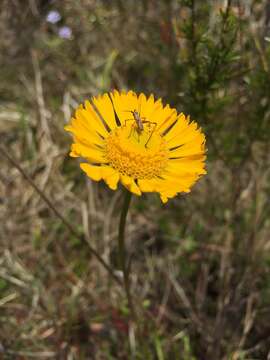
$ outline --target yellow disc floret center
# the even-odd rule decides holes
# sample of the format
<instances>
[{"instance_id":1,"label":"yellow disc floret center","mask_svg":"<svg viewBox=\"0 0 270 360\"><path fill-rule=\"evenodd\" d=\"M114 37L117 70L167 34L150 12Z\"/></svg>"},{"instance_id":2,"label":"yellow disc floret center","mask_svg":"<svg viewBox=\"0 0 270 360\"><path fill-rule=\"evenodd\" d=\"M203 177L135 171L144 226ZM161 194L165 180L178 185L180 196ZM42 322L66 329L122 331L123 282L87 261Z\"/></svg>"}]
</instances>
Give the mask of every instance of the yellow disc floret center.
<instances>
[{"instance_id":1,"label":"yellow disc floret center","mask_svg":"<svg viewBox=\"0 0 270 360\"><path fill-rule=\"evenodd\" d=\"M130 125L119 127L112 131L106 140L106 157L111 166L120 173L131 177L135 179L152 179L162 174L168 160L168 151L164 140L155 130L155 123L144 124L144 130L140 131L135 123L131 123Z\"/></svg>"}]
</instances>

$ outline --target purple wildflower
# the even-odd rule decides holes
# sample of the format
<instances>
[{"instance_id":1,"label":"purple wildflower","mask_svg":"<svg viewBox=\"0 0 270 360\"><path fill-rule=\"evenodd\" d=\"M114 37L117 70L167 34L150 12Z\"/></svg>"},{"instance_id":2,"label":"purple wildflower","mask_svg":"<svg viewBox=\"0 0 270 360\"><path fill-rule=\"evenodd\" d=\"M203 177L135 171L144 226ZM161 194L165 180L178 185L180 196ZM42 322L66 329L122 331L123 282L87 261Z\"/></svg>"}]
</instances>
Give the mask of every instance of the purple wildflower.
<instances>
[{"instance_id":1,"label":"purple wildflower","mask_svg":"<svg viewBox=\"0 0 270 360\"><path fill-rule=\"evenodd\" d=\"M64 39L70 39L72 35L72 29L67 26L63 26L59 28L58 33L59 36Z\"/></svg>"},{"instance_id":2,"label":"purple wildflower","mask_svg":"<svg viewBox=\"0 0 270 360\"><path fill-rule=\"evenodd\" d=\"M46 20L46 21L50 23L55 24L59 21L61 20L61 16L59 12L55 10L50 11L47 15Z\"/></svg>"}]
</instances>

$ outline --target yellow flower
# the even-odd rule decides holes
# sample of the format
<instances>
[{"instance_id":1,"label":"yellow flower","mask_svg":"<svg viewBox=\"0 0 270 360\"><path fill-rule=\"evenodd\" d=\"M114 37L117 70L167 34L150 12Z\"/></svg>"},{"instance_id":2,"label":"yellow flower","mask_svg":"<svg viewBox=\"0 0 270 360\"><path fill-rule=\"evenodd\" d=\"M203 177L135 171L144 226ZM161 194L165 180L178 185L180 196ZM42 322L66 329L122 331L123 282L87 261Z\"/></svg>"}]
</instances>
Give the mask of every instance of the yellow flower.
<instances>
[{"instance_id":1,"label":"yellow flower","mask_svg":"<svg viewBox=\"0 0 270 360\"><path fill-rule=\"evenodd\" d=\"M148 98L143 94L137 95L132 91L119 93L117 90L88 100L76 110L75 115L65 129L73 134L74 142L72 146L70 156L83 158L88 161L80 165L83 171L92 179L96 181L104 180L111 189L115 190L119 181L130 191L138 196L145 192L158 192L163 202L182 192L189 192L191 187L205 171L205 137L195 122L191 122L183 113L177 114L176 110L167 105L164 107L160 99L156 101L152 95Z\"/></svg>"}]
</instances>

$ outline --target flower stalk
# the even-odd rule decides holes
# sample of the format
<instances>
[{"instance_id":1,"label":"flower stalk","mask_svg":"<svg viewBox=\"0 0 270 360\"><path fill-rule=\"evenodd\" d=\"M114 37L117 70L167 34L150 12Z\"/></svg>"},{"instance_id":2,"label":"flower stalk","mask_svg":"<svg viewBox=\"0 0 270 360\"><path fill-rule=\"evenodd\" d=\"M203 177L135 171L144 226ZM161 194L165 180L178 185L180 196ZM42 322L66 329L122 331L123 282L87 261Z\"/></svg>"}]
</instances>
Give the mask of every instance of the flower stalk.
<instances>
[{"instance_id":1,"label":"flower stalk","mask_svg":"<svg viewBox=\"0 0 270 360\"><path fill-rule=\"evenodd\" d=\"M131 294L130 285L130 279L129 275L130 271L129 272L130 267L127 263L127 256L125 242L125 233L126 221L129 207L131 200L132 193L125 189L124 190L124 200L120 218L119 226L118 239L118 252L119 250L118 256L119 266L123 273L124 282L124 286L128 303L128 306L134 321L136 318L136 314Z\"/></svg>"}]
</instances>

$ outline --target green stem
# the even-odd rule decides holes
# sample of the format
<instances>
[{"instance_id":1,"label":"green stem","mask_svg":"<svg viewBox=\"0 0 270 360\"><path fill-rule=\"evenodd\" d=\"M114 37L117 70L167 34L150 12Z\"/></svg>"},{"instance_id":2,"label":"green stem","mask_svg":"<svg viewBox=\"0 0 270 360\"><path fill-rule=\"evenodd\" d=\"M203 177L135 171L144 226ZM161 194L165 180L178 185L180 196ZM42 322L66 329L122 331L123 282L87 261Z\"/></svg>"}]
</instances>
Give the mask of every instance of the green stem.
<instances>
[{"instance_id":1,"label":"green stem","mask_svg":"<svg viewBox=\"0 0 270 360\"><path fill-rule=\"evenodd\" d=\"M120 221L119 226L118 240L119 260L119 266L123 273L124 279L124 285L127 299L129 308L132 316L135 321L136 315L133 304L130 288L129 274L129 270L127 265L127 261L125 243L125 232L126 220L132 194L127 190L125 188L124 193L124 201L121 213Z\"/></svg>"}]
</instances>

